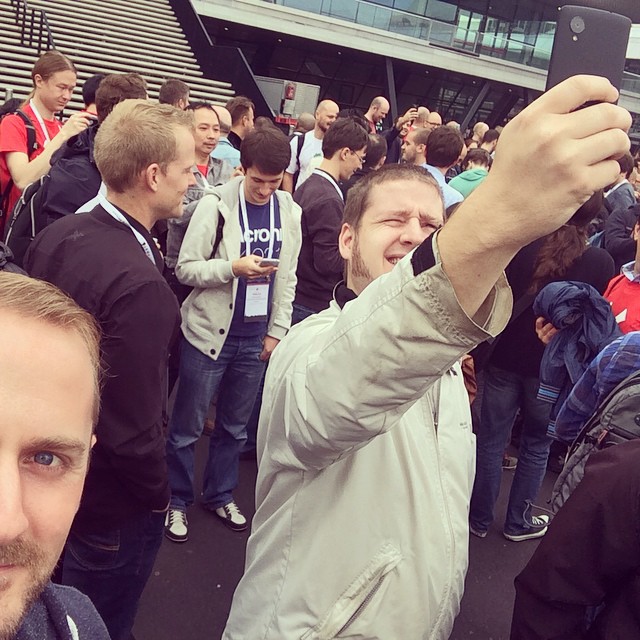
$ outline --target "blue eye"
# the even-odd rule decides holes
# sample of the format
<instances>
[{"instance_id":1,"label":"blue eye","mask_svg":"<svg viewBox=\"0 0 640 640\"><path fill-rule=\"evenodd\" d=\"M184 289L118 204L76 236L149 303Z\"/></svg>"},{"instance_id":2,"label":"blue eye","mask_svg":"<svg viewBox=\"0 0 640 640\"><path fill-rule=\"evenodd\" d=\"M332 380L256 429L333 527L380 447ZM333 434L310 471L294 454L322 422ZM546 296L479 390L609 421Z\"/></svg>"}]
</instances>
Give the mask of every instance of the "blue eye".
<instances>
[{"instance_id":1,"label":"blue eye","mask_svg":"<svg viewBox=\"0 0 640 640\"><path fill-rule=\"evenodd\" d=\"M51 466L55 464L57 457L53 454L49 452L39 452L34 455L34 462L40 465L47 466Z\"/></svg>"}]
</instances>

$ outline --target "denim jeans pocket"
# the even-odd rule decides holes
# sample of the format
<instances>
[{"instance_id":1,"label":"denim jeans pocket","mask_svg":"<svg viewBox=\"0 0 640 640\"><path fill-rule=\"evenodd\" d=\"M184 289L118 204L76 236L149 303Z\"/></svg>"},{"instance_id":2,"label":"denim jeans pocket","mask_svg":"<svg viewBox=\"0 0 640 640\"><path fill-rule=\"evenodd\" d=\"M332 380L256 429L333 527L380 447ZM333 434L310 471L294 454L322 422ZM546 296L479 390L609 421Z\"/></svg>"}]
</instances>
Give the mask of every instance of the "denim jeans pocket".
<instances>
[{"instance_id":1,"label":"denim jeans pocket","mask_svg":"<svg viewBox=\"0 0 640 640\"><path fill-rule=\"evenodd\" d=\"M110 570L117 566L121 548L120 529L106 532L79 535L72 532L67 541L67 550L81 567L90 570Z\"/></svg>"}]
</instances>

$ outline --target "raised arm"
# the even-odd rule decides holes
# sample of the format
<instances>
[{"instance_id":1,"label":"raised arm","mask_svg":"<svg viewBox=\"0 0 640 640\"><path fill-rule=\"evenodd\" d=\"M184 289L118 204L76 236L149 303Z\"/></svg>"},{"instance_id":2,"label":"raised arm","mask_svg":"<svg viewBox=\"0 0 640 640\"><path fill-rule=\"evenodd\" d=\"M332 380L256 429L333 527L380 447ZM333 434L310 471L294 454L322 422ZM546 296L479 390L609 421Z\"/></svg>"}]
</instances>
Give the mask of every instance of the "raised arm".
<instances>
[{"instance_id":1,"label":"raised arm","mask_svg":"<svg viewBox=\"0 0 640 640\"><path fill-rule=\"evenodd\" d=\"M522 246L557 229L597 190L613 182L620 169L615 159L628 150L630 142L626 133L631 123L631 117L625 109L610 103L617 99L618 92L605 78L591 76L575 76L551 89L523 111L506 126L500 137L492 170L487 178L458 209L439 235L438 246L444 267L463 309L471 316L475 313L508 263ZM580 110L575 109L589 101L600 102Z\"/></svg>"}]
</instances>

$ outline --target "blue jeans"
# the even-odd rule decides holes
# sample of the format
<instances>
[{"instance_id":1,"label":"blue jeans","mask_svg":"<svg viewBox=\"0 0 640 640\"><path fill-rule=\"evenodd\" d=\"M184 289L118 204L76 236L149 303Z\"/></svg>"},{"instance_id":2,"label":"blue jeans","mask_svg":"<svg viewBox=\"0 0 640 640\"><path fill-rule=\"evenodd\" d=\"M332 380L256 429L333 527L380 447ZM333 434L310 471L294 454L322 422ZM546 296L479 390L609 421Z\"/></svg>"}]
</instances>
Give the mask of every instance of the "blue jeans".
<instances>
[{"instance_id":1,"label":"blue jeans","mask_svg":"<svg viewBox=\"0 0 640 640\"><path fill-rule=\"evenodd\" d=\"M233 500L232 493L238 483L239 453L247 440L246 426L251 414L266 363L259 359L262 349L262 337L238 337L228 336L215 362L184 339L181 346L180 374L173 412L169 424L169 435L167 443L167 460L169 481L172 493L171 507L183 510L194 503L194 447L202 432L209 405L215 393L219 390L214 431L210 438L209 455L203 478L203 504L213 510Z\"/></svg>"},{"instance_id":2,"label":"blue jeans","mask_svg":"<svg viewBox=\"0 0 640 640\"><path fill-rule=\"evenodd\" d=\"M63 555L62 584L75 587L89 597L105 622L112 640L129 640L141 595L153 568L156 556L162 542L165 512L147 512L124 523L117 529L105 530L98 533L77 533L72 529L67 541Z\"/></svg>"},{"instance_id":3,"label":"blue jeans","mask_svg":"<svg viewBox=\"0 0 640 640\"><path fill-rule=\"evenodd\" d=\"M292 326L302 321L311 315L318 313L310 308L300 304L293 303L292 315L291 326Z\"/></svg>"},{"instance_id":4,"label":"blue jeans","mask_svg":"<svg viewBox=\"0 0 640 640\"><path fill-rule=\"evenodd\" d=\"M477 434L477 460L476 473L470 508L470 524L475 530L486 531L494 519L494 508L500 489L502 473L502 462L505 444L519 407L523 408L523 424L517 467L515 471L510 493L504 529L505 533L516 534L525 532L530 528L524 516L529 504L535 500L544 478L551 440L546 434L551 405L536 399L540 379L521 375L490 366L485 373L480 425Z\"/></svg>"}]
</instances>

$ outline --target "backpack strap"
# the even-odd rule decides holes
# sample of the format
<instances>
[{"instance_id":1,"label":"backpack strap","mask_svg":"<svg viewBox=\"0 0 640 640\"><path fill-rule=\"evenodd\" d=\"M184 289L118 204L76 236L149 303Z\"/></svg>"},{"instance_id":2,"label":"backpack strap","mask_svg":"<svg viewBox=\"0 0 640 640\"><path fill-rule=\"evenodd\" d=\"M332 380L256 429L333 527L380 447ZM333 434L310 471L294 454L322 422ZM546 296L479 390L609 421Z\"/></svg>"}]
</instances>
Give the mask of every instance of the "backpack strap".
<instances>
[{"instance_id":1,"label":"backpack strap","mask_svg":"<svg viewBox=\"0 0 640 640\"><path fill-rule=\"evenodd\" d=\"M27 135L27 153L29 160L38 148L38 144L36 138L36 130L34 124L26 113L19 109L14 113L21 118L25 126Z\"/></svg>"},{"instance_id":2,"label":"backpack strap","mask_svg":"<svg viewBox=\"0 0 640 640\"><path fill-rule=\"evenodd\" d=\"M28 160L30 161L33 155L38 148L35 126L27 114L23 111L19 109L12 113L18 116L23 122L25 126L27 137L27 152ZM0 199L0 218L4 215L8 216L11 212L5 210L11 191L14 185L14 180L10 177Z\"/></svg>"},{"instance_id":3,"label":"backpack strap","mask_svg":"<svg viewBox=\"0 0 640 640\"><path fill-rule=\"evenodd\" d=\"M301 153L304 143L304 138L305 134L301 134L297 136L298 140L297 141L296 164L298 168L298 173L301 169L300 164L300 157Z\"/></svg>"}]
</instances>

